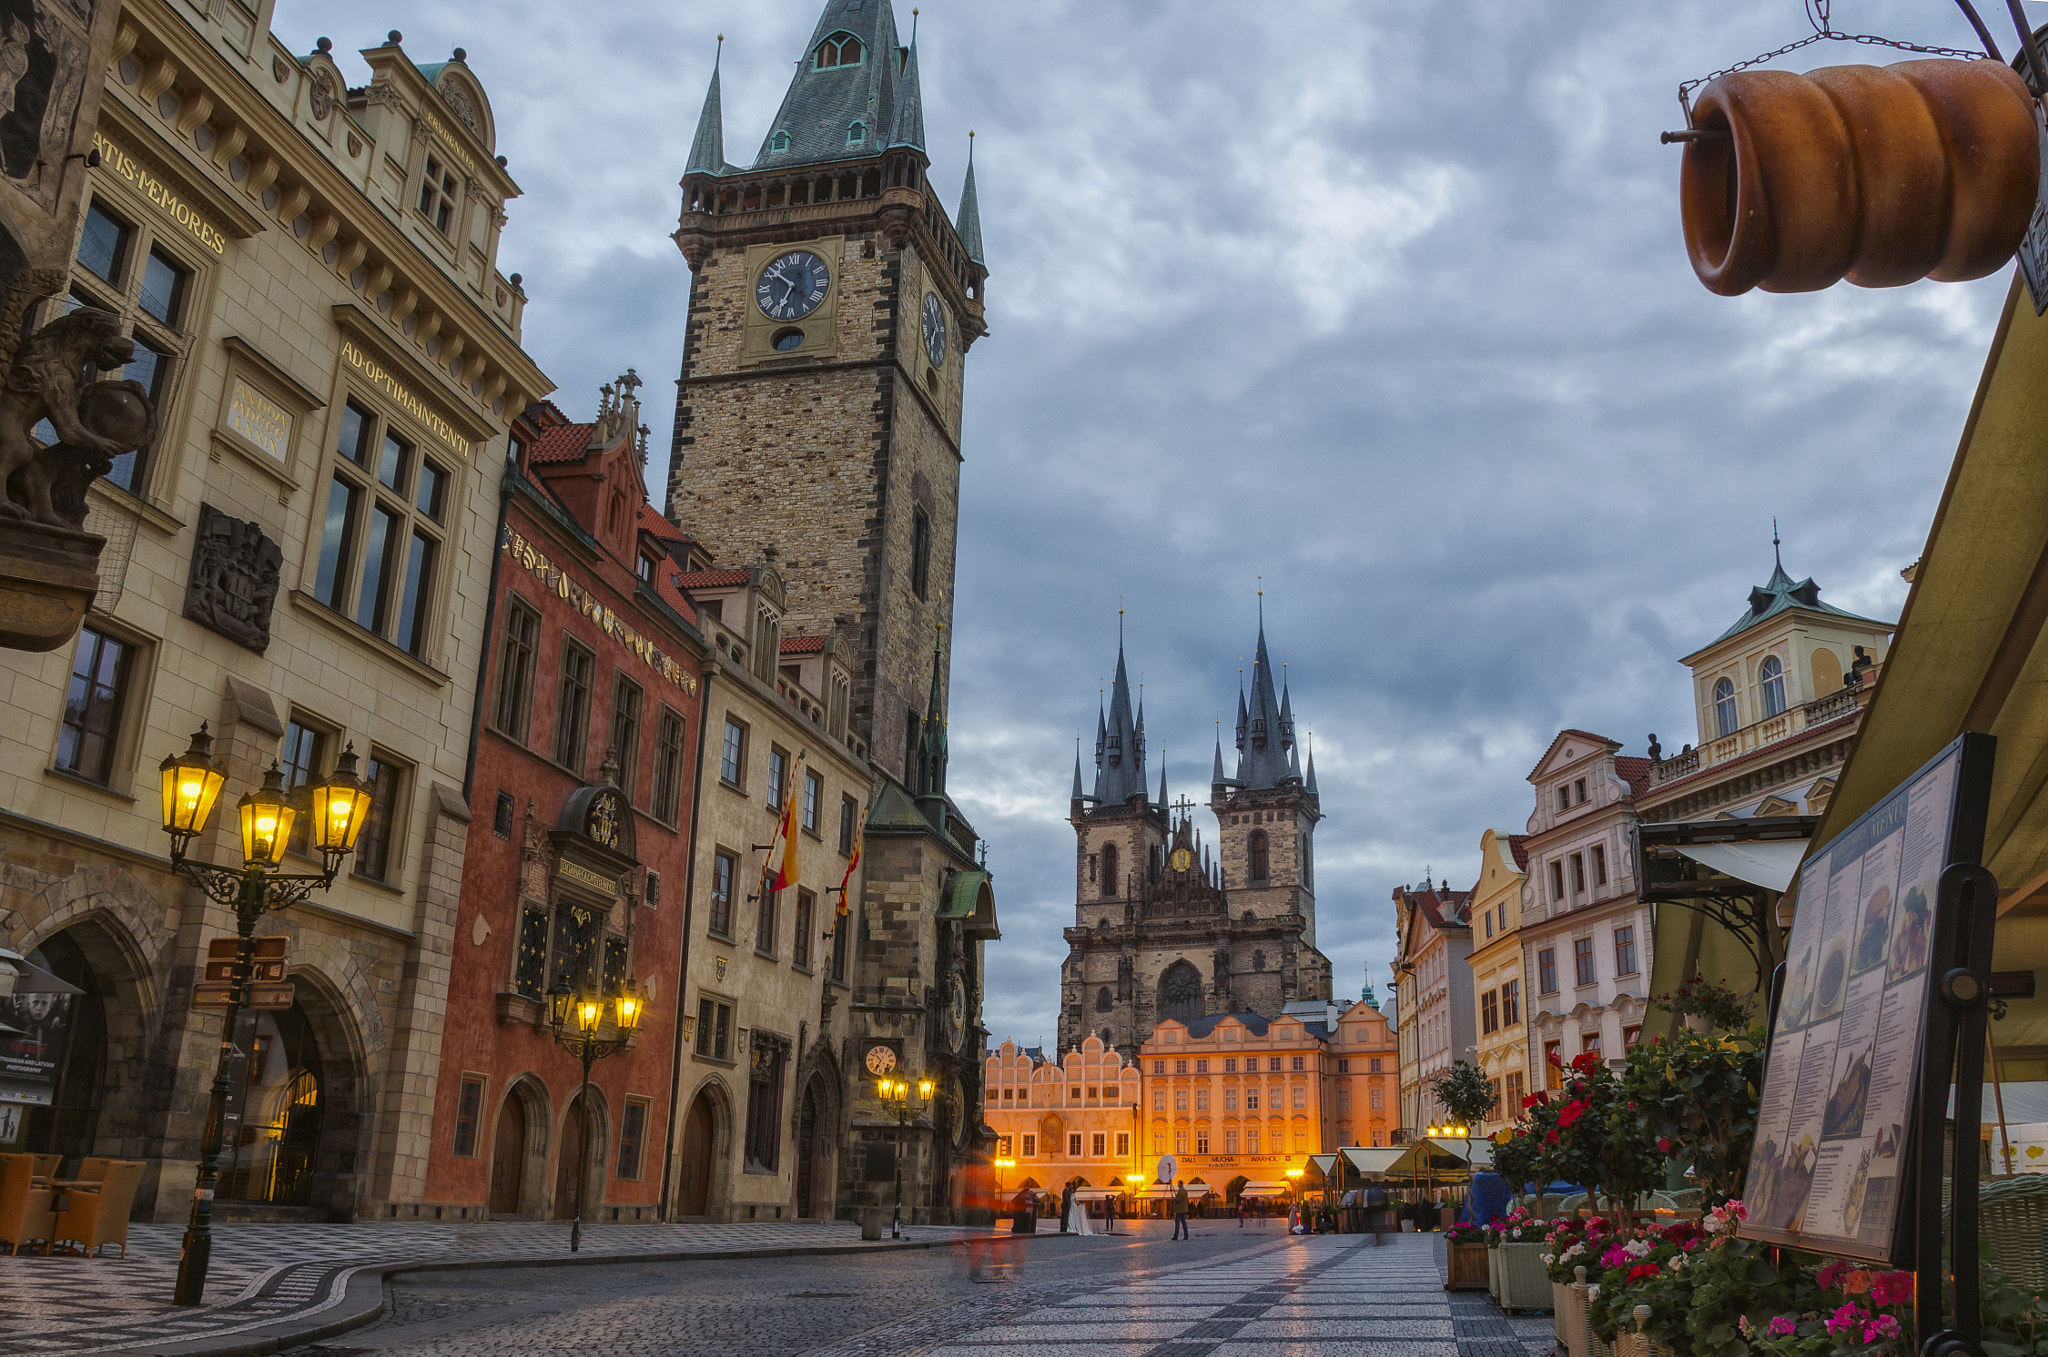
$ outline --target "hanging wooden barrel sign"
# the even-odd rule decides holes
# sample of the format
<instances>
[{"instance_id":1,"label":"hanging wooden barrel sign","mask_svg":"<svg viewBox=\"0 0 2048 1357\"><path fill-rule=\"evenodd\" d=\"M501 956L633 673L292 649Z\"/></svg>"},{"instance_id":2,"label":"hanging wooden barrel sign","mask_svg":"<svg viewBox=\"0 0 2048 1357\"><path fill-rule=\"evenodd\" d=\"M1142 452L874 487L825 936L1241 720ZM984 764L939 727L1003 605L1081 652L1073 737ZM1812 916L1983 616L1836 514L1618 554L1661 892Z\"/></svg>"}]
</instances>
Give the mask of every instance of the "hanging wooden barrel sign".
<instances>
[{"instance_id":1,"label":"hanging wooden barrel sign","mask_svg":"<svg viewBox=\"0 0 2048 1357\"><path fill-rule=\"evenodd\" d=\"M1956 282L1986 276L2010 261L2027 228L2036 198L2041 156L2033 103L2020 76L2000 62L1929 59L1879 67L1842 65L1801 74L1753 69L1722 76L1704 88L1692 113L1696 136L1686 144L1681 175L1682 220L1690 259L1703 285L1719 294L1815 291L1843 280L1867 287L1899 286L1925 278Z\"/></svg>"}]
</instances>

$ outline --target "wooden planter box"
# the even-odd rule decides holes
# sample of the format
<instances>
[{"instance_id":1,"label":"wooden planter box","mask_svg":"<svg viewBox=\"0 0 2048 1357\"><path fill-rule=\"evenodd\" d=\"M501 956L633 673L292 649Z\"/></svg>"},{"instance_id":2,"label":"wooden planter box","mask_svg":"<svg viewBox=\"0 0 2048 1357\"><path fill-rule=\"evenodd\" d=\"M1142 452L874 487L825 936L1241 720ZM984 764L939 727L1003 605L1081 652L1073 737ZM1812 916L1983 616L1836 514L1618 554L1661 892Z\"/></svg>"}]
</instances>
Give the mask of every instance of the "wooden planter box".
<instances>
[{"instance_id":1,"label":"wooden planter box","mask_svg":"<svg viewBox=\"0 0 2048 1357\"><path fill-rule=\"evenodd\" d=\"M1482 1243L1455 1244L1447 1244L1448 1277L1447 1289L1457 1291L1477 1291L1489 1289L1487 1273L1489 1249Z\"/></svg>"},{"instance_id":2,"label":"wooden planter box","mask_svg":"<svg viewBox=\"0 0 2048 1357\"><path fill-rule=\"evenodd\" d=\"M1510 1312L1550 1309L1554 1302L1553 1289L1540 1258L1547 1245L1538 1243L1506 1243L1489 1251L1496 1277L1494 1296L1502 1308Z\"/></svg>"}]
</instances>

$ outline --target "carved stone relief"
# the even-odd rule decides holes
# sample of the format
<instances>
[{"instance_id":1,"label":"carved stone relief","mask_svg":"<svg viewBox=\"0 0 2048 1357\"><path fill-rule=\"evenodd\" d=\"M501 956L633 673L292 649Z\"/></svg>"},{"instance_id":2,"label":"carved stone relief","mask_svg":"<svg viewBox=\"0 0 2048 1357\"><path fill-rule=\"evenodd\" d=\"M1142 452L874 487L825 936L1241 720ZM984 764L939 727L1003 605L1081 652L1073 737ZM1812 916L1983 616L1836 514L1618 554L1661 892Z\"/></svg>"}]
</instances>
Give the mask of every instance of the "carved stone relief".
<instances>
[{"instance_id":1,"label":"carved stone relief","mask_svg":"<svg viewBox=\"0 0 2048 1357\"><path fill-rule=\"evenodd\" d=\"M261 654L271 641L271 612L279 587L282 555L280 546L264 534L259 524L234 518L202 503L183 615Z\"/></svg>"}]
</instances>

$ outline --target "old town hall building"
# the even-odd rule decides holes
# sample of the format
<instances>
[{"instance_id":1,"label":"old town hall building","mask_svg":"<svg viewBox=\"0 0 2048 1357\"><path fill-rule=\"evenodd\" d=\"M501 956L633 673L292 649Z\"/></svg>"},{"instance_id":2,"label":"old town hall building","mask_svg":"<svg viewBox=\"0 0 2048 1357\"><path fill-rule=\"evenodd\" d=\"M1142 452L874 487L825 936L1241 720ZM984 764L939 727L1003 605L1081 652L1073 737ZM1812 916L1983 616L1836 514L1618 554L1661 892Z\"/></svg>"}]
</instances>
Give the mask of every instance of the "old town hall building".
<instances>
[{"instance_id":1,"label":"old town hall building","mask_svg":"<svg viewBox=\"0 0 2048 1357\"><path fill-rule=\"evenodd\" d=\"M1070 951L1063 968L1058 1048L1070 1051L1091 1036L1133 1060L1157 1023L1228 1013L1279 1014L1288 1003L1330 999L1331 963L1316 947L1313 830L1322 816L1311 757L1305 769L1285 683L1276 691L1261 621L1249 696L1239 693L1235 775L1226 775L1220 738L1215 752L1210 805L1220 828L1215 851L1204 845L1192 822L1192 801L1170 806L1163 770L1156 800L1148 792L1143 702L1134 707L1121 641L1109 707L1099 716L1094 790L1085 792L1077 753L1070 811L1076 835L1076 924L1065 932Z\"/></svg>"}]
</instances>

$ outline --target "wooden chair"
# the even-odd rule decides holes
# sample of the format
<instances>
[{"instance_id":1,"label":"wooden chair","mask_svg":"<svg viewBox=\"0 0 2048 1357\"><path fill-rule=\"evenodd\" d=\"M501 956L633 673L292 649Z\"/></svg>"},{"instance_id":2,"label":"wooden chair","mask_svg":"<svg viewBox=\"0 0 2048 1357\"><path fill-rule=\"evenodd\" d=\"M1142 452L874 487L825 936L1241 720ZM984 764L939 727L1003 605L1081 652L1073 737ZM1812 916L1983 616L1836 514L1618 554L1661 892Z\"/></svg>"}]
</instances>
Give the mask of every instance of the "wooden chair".
<instances>
[{"instance_id":1,"label":"wooden chair","mask_svg":"<svg viewBox=\"0 0 2048 1357\"><path fill-rule=\"evenodd\" d=\"M50 1188L32 1186L37 1156L23 1154L0 1157L0 1240L6 1240L11 1254L19 1254L23 1243L40 1240L47 1254L55 1227L52 1206L54 1194Z\"/></svg>"},{"instance_id":2,"label":"wooden chair","mask_svg":"<svg viewBox=\"0 0 2048 1357\"><path fill-rule=\"evenodd\" d=\"M95 1256L105 1244L119 1244L123 1259L133 1200L144 1166L138 1161L108 1161L98 1191L72 1188L65 1193L66 1205L57 1215L50 1243L73 1245L88 1256Z\"/></svg>"}]
</instances>

